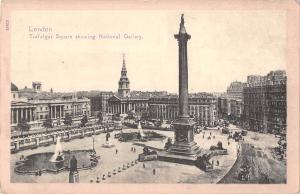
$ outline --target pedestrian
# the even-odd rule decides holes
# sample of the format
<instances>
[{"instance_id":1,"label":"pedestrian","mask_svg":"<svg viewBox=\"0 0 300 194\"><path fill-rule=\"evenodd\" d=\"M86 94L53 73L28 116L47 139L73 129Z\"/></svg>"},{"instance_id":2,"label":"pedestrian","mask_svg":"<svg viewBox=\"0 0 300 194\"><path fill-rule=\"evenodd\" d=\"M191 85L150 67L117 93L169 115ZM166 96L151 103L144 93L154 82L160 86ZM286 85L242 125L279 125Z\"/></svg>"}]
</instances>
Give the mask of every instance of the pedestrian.
<instances>
[{"instance_id":1,"label":"pedestrian","mask_svg":"<svg viewBox=\"0 0 300 194\"><path fill-rule=\"evenodd\" d=\"M217 166L219 166L219 160L217 160L216 165Z\"/></svg>"},{"instance_id":2,"label":"pedestrian","mask_svg":"<svg viewBox=\"0 0 300 194\"><path fill-rule=\"evenodd\" d=\"M131 147L131 151L133 152L133 147Z\"/></svg>"},{"instance_id":3,"label":"pedestrian","mask_svg":"<svg viewBox=\"0 0 300 194\"><path fill-rule=\"evenodd\" d=\"M153 169L153 175L157 174L156 173L156 169Z\"/></svg>"},{"instance_id":4,"label":"pedestrian","mask_svg":"<svg viewBox=\"0 0 300 194\"><path fill-rule=\"evenodd\" d=\"M230 143L228 140L228 145L229 147Z\"/></svg>"},{"instance_id":5,"label":"pedestrian","mask_svg":"<svg viewBox=\"0 0 300 194\"><path fill-rule=\"evenodd\" d=\"M133 151L136 152L136 148L134 146Z\"/></svg>"},{"instance_id":6,"label":"pedestrian","mask_svg":"<svg viewBox=\"0 0 300 194\"><path fill-rule=\"evenodd\" d=\"M203 140L205 138L204 134L203 136Z\"/></svg>"},{"instance_id":7,"label":"pedestrian","mask_svg":"<svg viewBox=\"0 0 300 194\"><path fill-rule=\"evenodd\" d=\"M143 168L145 168L145 164L143 162Z\"/></svg>"},{"instance_id":8,"label":"pedestrian","mask_svg":"<svg viewBox=\"0 0 300 194\"><path fill-rule=\"evenodd\" d=\"M118 149L116 149L115 154L118 154Z\"/></svg>"}]
</instances>

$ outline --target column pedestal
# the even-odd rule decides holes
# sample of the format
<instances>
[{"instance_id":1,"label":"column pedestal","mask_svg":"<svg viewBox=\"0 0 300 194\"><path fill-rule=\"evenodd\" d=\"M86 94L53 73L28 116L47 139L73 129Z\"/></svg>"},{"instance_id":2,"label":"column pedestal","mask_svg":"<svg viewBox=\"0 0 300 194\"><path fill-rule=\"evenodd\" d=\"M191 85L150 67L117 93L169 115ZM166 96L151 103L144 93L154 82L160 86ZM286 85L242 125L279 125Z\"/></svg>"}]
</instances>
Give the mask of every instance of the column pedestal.
<instances>
[{"instance_id":1,"label":"column pedestal","mask_svg":"<svg viewBox=\"0 0 300 194\"><path fill-rule=\"evenodd\" d=\"M69 183L79 183L79 172L77 171L70 171L69 176Z\"/></svg>"},{"instance_id":2,"label":"column pedestal","mask_svg":"<svg viewBox=\"0 0 300 194\"><path fill-rule=\"evenodd\" d=\"M201 154L202 156L201 150L197 144L194 140L194 129L195 123L192 119L188 118L178 118L173 124L175 131L175 141L169 149L158 153L158 160L185 164L194 165L197 159Z\"/></svg>"}]
</instances>

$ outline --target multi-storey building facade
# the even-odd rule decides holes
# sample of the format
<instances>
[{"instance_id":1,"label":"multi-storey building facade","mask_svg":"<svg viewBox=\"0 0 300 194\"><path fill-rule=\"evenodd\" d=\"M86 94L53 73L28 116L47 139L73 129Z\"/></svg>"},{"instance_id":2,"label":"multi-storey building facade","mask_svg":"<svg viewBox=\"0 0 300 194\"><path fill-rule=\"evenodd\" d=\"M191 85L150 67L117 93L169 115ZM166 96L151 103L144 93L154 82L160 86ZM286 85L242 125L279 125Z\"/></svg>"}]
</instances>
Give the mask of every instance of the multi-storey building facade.
<instances>
[{"instance_id":1,"label":"multi-storey building facade","mask_svg":"<svg viewBox=\"0 0 300 194\"><path fill-rule=\"evenodd\" d=\"M229 117L230 118L241 119L241 118L243 114L243 100L239 98L232 98L226 95L227 96L222 96L218 98L218 112L220 116L227 118Z\"/></svg>"},{"instance_id":2,"label":"multi-storey building facade","mask_svg":"<svg viewBox=\"0 0 300 194\"><path fill-rule=\"evenodd\" d=\"M148 103L149 99L147 98L125 98L115 95L108 100L108 107L109 105L108 113L113 114L125 114L129 112L133 112L138 114L140 115L143 113L147 113L148 109Z\"/></svg>"},{"instance_id":3,"label":"multi-storey building facade","mask_svg":"<svg viewBox=\"0 0 300 194\"><path fill-rule=\"evenodd\" d=\"M235 118L241 119L241 118L243 114L243 103L242 99L230 99L229 104L230 102L230 114Z\"/></svg>"},{"instance_id":4,"label":"multi-storey building facade","mask_svg":"<svg viewBox=\"0 0 300 194\"><path fill-rule=\"evenodd\" d=\"M231 113L230 103L230 99L227 96L223 95L219 97L218 100L218 113L220 117L226 117L230 115Z\"/></svg>"},{"instance_id":5,"label":"multi-storey building facade","mask_svg":"<svg viewBox=\"0 0 300 194\"><path fill-rule=\"evenodd\" d=\"M195 97L189 97L189 115L193 116L199 125L208 126L212 126L216 125L217 119L218 118L217 111L217 104L216 100L213 96L207 95ZM158 119L162 118L163 119L172 120L176 119L179 113L178 100L178 96L166 96L164 97L157 97L149 99L149 114L151 118Z\"/></svg>"},{"instance_id":6,"label":"multi-storey building facade","mask_svg":"<svg viewBox=\"0 0 300 194\"><path fill-rule=\"evenodd\" d=\"M245 85L246 84L238 81L235 81L230 84L230 85L227 89L227 95L231 98L242 99L243 97L243 89Z\"/></svg>"},{"instance_id":7,"label":"multi-storey building facade","mask_svg":"<svg viewBox=\"0 0 300 194\"><path fill-rule=\"evenodd\" d=\"M90 100L86 98L76 98L76 96L57 96L54 94L48 92L44 92L40 91L40 87L38 87L38 91L32 92L36 90L34 88L28 92L24 92L28 89L19 92L17 86L11 83L11 91L12 95L11 106L11 126L12 130L15 130L19 122L23 121L25 120L31 127L31 129L38 128L42 127L43 122L50 117L54 125L62 125L64 117L68 114L75 120L79 120L84 115L90 116L91 113L90 108Z\"/></svg>"},{"instance_id":8,"label":"multi-storey building facade","mask_svg":"<svg viewBox=\"0 0 300 194\"><path fill-rule=\"evenodd\" d=\"M247 85L244 89L244 115L245 119L248 124L250 129L257 131L270 132L281 131L286 129L286 119L287 115L286 108L287 110L286 99L286 75L285 71L271 71L269 74L254 81L253 81L252 77L248 77Z\"/></svg>"},{"instance_id":9,"label":"multi-storey building facade","mask_svg":"<svg viewBox=\"0 0 300 194\"><path fill-rule=\"evenodd\" d=\"M109 109L108 108L108 99L112 97L113 96L113 92L102 92L96 96L94 96L90 97L91 103L91 114L93 115L97 115L98 111L99 112L107 113Z\"/></svg>"},{"instance_id":10,"label":"multi-storey building facade","mask_svg":"<svg viewBox=\"0 0 300 194\"><path fill-rule=\"evenodd\" d=\"M241 119L242 115L243 107L243 89L246 85L246 83L241 82L237 81L233 81L227 88L227 93L218 97L218 111L220 115L221 116L226 118L235 119Z\"/></svg>"}]
</instances>

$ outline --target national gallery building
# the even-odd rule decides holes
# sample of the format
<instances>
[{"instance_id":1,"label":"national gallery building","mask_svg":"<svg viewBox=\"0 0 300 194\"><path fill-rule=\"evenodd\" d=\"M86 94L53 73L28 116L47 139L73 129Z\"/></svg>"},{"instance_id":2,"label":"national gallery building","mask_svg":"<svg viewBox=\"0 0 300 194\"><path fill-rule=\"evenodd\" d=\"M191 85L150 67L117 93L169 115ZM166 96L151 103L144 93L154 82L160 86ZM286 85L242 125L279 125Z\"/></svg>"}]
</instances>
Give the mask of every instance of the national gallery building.
<instances>
[{"instance_id":1,"label":"national gallery building","mask_svg":"<svg viewBox=\"0 0 300 194\"><path fill-rule=\"evenodd\" d=\"M217 102L216 98L211 95L207 94L199 95L194 96L190 95L188 100L189 104L189 115L194 117L198 125L205 126L216 126L218 118L217 111ZM151 118L156 119L160 119L160 118L168 120L175 120L179 113L178 100L178 96L165 96L163 97L157 97L149 99L149 113Z\"/></svg>"},{"instance_id":2,"label":"national gallery building","mask_svg":"<svg viewBox=\"0 0 300 194\"><path fill-rule=\"evenodd\" d=\"M86 115L90 116L90 100L87 98L77 98L76 95L64 95L56 93L50 92L45 92L41 91L41 82L32 82L32 88L25 88L19 90L15 84L11 83L11 129L16 130L18 123L22 121L26 121L31 127L31 129L37 128L41 128L43 123L46 119L51 118L54 126L63 125L63 121L64 117L68 114L73 118L73 121L80 121L83 116Z\"/></svg>"}]
</instances>

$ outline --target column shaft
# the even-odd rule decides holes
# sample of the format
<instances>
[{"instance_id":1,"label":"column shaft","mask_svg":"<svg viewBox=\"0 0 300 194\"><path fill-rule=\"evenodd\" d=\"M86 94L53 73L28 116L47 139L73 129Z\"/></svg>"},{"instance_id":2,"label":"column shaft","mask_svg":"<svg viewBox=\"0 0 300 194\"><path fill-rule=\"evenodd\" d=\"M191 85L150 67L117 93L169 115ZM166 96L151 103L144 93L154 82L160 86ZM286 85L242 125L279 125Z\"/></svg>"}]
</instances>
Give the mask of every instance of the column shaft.
<instances>
[{"instance_id":1,"label":"column shaft","mask_svg":"<svg viewBox=\"0 0 300 194\"><path fill-rule=\"evenodd\" d=\"M11 109L11 124L13 124L13 109Z\"/></svg>"},{"instance_id":2,"label":"column shaft","mask_svg":"<svg viewBox=\"0 0 300 194\"><path fill-rule=\"evenodd\" d=\"M23 108L19 109L21 110L21 116L20 120L22 121L24 116L23 115L24 111L23 113Z\"/></svg>"},{"instance_id":3,"label":"column shaft","mask_svg":"<svg viewBox=\"0 0 300 194\"><path fill-rule=\"evenodd\" d=\"M25 119L27 122L27 115L28 117L27 112L27 108L24 108L25 114Z\"/></svg>"},{"instance_id":4,"label":"column shaft","mask_svg":"<svg viewBox=\"0 0 300 194\"><path fill-rule=\"evenodd\" d=\"M29 122L31 122L32 118L31 114L32 110L32 108L29 108Z\"/></svg>"},{"instance_id":5,"label":"column shaft","mask_svg":"<svg viewBox=\"0 0 300 194\"><path fill-rule=\"evenodd\" d=\"M19 117L18 113L18 109L16 109L16 123L18 123L18 115Z\"/></svg>"}]
</instances>

